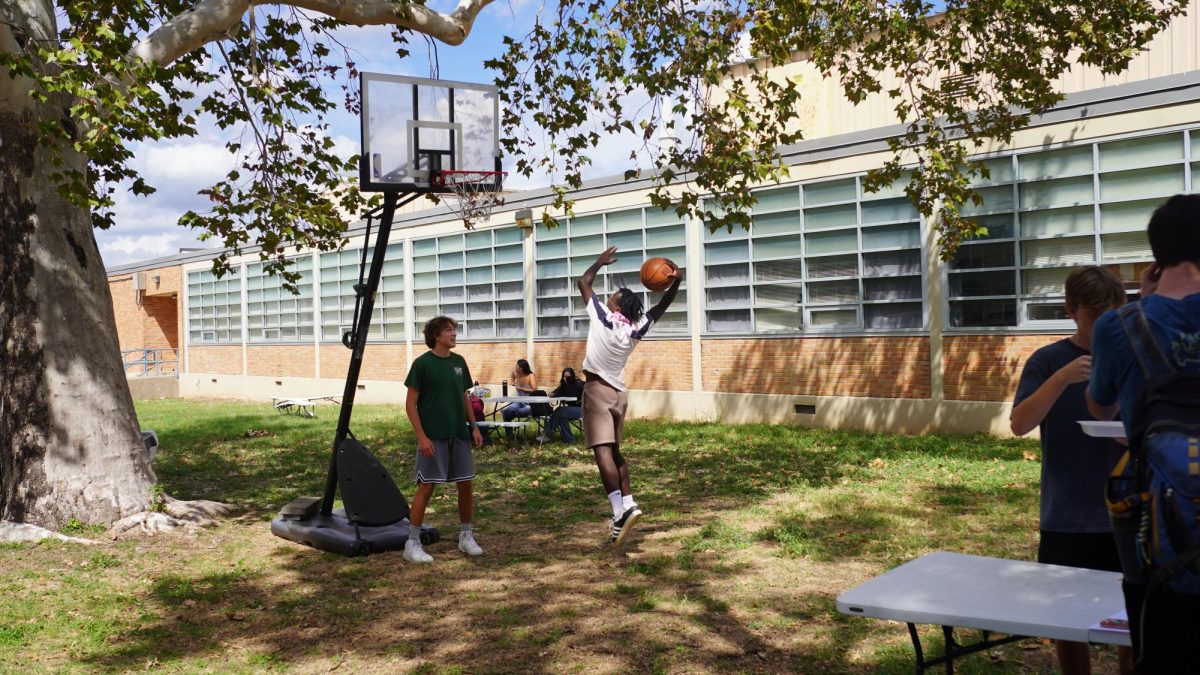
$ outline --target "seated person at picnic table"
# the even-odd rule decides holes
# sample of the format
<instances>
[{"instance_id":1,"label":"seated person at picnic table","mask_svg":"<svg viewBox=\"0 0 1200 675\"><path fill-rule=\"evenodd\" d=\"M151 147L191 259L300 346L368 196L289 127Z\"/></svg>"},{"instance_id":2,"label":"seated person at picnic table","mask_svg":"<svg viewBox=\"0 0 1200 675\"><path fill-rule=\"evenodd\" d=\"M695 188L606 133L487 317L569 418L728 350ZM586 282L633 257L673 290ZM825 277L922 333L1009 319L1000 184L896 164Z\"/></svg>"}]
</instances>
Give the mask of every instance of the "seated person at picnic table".
<instances>
[{"instance_id":1,"label":"seated person at picnic table","mask_svg":"<svg viewBox=\"0 0 1200 675\"><path fill-rule=\"evenodd\" d=\"M551 397L573 397L575 401L565 401L559 406L555 408L545 426L544 431L536 440L543 443L552 439L553 432L561 428L561 439L567 443L572 443L576 440L570 429L570 421L582 418L581 400L584 387L584 383L578 379L573 368L568 367L563 370L558 387L551 392Z\"/></svg>"},{"instance_id":2,"label":"seated person at picnic table","mask_svg":"<svg viewBox=\"0 0 1200 675\"><path fill-rule=\"evenodd\" d=\"M517 396L528 396L537 389L533 372L528 361L524 359L518 359L515 367L509 377L509 381L515 389ZM522 403L510 403L501 410L504 422L510 422L517 418L528 418L531 414L531 410L528 404ZM506 435L512 436L512 428L506 428Z\"/></svg>"}]
</instances>

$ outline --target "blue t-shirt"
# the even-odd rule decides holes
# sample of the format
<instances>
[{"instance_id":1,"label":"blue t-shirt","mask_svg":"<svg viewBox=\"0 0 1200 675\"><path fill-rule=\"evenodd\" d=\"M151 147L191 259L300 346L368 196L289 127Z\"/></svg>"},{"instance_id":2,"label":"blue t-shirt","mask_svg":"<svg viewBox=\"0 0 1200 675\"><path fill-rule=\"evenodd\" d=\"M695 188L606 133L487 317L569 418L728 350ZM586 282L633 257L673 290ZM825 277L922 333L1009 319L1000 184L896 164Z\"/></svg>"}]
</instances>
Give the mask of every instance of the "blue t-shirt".
<instances>
[{"instance_id":1,"label":"blue t-shirt","mask_svg":"<svg viewBox=\"0 0 1200 675\"><path fill-rule=\"evenodd\" d=\"M1144 375L1133 354L1132 348L1115 311L1108 311L1096 322L1093 334L1093 367L1090 389L1092 400L1105 407L1120 402L1120 417L1128 434L1130 430L1131 414L1144 386ZM1200 294L1193 294L1179 300L1157 295L1150 295L1141 300L1142 310L1152 333L1165 355L1184 371L1200 371Z\"/></svg>"},{"instance_id":2,"label":"blue t-shirt","mask_svg":"<svg viewBox=\"0 0 1200 675\"><path fill-rule=\"evenodd\" d=\"M1085 396L1086 382L1071 383L1058 398L1040 424L1042 455L1040 515L1040 529L1044 531L1082 533L1100 533L1112 530L1104 497L1106 481L1122 452L1111 439L1090 437L1083 433L1078 421L1095 419L1088 413ZM1038 390L1054 373L1076 359L1090 354L1067 338L1038 349L1025 363L1014 400L1014 408Z\"/></svg>"}]
</instances>

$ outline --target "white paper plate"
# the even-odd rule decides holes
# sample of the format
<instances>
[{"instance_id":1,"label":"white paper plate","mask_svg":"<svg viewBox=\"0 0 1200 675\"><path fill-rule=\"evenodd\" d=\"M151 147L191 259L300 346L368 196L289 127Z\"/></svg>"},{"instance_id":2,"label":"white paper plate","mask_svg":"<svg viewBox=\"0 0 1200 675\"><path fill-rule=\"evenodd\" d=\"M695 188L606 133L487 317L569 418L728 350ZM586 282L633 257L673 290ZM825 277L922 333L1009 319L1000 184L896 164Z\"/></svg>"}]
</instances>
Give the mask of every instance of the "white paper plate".
<instances>
[{"instance_id":1,"label":"white paper plate","mask_svg":"<svg viewBox=\"0 0 1200 675\"><path fill-rule=\"evenodd\" d=\"M1125 437L1125 432L1122 421L1096 421L1092 420L1086 421L1077 421L1081 426L1084 433L1089 436L1096 437L1110 438Z\"/></svg>"}]
</instances>

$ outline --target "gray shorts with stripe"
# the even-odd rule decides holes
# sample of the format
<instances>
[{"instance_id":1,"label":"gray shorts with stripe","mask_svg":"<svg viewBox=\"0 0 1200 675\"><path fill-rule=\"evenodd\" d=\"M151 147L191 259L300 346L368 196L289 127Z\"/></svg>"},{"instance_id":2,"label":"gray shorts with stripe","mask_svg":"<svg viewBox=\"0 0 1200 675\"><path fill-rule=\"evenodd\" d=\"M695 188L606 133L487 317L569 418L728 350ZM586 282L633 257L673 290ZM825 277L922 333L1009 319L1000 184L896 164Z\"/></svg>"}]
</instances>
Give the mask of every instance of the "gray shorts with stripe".
<instances>
[{"instance_id":1,"label":"gray shorts with stripe","mask_svg":"<svg viewBox=\"0 0 1200 675\"><path fill-rule=\"evenodd\" d=\"M434 456L428 457L417 451L415 466L415 483L454 483L472 480L474 476L473 461L470 438L453 438L451 439L431 439L434 447Z\"/></svg>"}]
</instances>

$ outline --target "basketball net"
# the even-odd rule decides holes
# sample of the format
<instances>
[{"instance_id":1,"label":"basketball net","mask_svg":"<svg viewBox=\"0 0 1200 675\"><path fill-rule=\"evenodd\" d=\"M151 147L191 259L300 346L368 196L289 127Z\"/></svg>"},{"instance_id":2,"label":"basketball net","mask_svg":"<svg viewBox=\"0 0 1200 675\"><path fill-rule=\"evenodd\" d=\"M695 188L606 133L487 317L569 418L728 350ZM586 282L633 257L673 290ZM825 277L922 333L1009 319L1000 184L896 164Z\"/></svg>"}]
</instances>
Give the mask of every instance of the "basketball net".
<instances>
[{"instance_id":1,"label":"basketball net","mask_svg":"<svg viewBox=\"0 0 1200 675\"><path fill-rule=\"evenodd\" d=\"M466 229L471 230L476 223L488 220L494 208L505 203L500 190L506 172L488 171L439 171L432 176L431 183L433 187L447 189L451 192L438 195L439 201L449 206L462 220Z\"/></svg>"}]
</instances>

